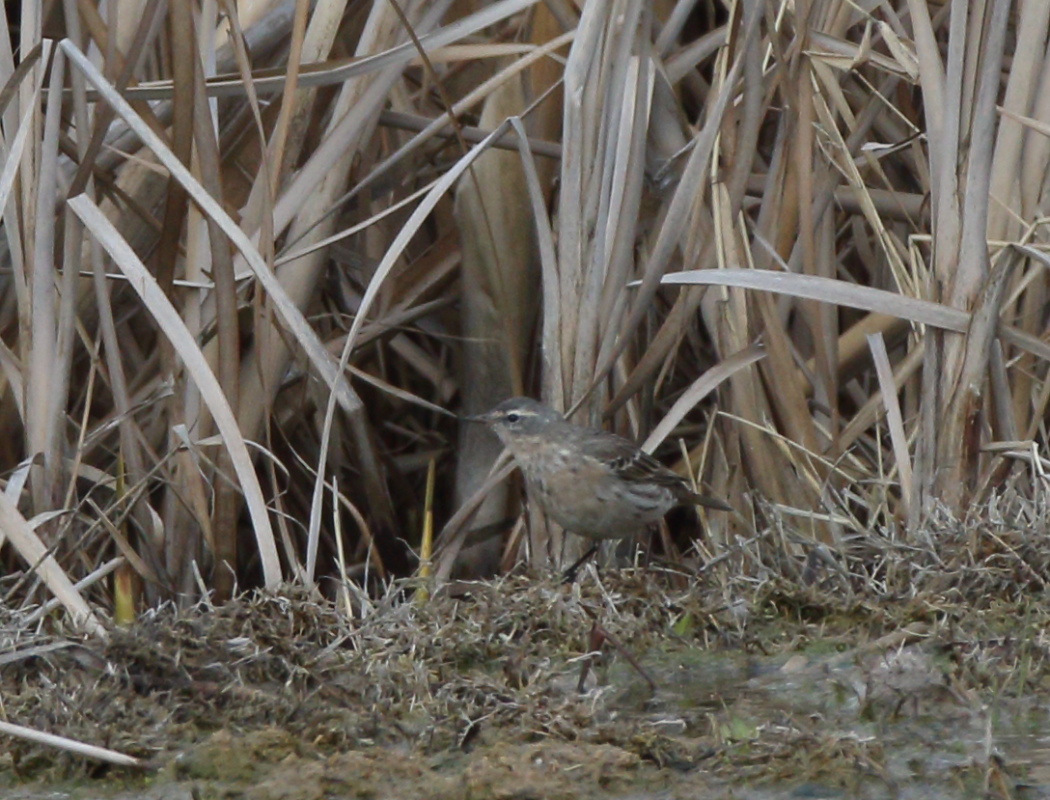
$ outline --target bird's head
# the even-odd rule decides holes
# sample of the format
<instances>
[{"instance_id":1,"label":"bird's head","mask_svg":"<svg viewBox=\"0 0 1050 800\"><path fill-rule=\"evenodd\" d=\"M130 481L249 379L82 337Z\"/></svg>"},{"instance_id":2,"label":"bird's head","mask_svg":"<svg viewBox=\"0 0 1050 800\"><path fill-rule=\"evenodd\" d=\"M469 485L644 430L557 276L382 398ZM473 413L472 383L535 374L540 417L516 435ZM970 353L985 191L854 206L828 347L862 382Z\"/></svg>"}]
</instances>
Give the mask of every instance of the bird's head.
<instances>
[{"instance_id":1,"label":"bird's head","mask_svg":"<svg viewBox=\"0 0 1050 800\"><path fill-rule=\"evenodd\" d=\"M563 415L542 403L526 397L514 397L504 401L486 413L466 418L467 420L486 423L504 441L522 436L532 436L543 433L552 426L565 421Z\"/></svg>"}]
</instances>

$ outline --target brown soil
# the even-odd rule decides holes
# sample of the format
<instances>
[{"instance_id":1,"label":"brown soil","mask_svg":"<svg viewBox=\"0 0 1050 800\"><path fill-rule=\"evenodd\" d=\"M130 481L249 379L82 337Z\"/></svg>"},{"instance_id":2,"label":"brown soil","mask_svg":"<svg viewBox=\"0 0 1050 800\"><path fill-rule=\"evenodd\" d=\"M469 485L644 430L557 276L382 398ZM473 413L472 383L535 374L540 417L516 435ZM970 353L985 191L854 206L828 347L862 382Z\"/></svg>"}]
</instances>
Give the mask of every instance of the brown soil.
<instances>
[{"instance_id":1,"label":"brown soil","mask_svg":"<svg viewBox=\"0 0 1050 800\"><path fill-rule=\"evenodd\" d=\"M995 702L996 736L1007 719L1031 724L1020 710L1048 692L1045 642L1023 632L1037 627L1036 611L991 601L979 610L905 602L889 606L810 587L771 582L752 596L726 603L724 589L649 570L624 570L572 586L525 577L453 587L422 603L404 586L383 597L333 605L301 595L245 596L220 608L153 611L128 630L113 630L106 645L41 634L21 637L0 676L4 716L11 722L133 755L148 765L142 773L105 765L34 743L11 738L0 758L0 788L31 798L35 787L72 784L85 797L117 796L128 790L156 797L323 798L327 797L526 798L649 796L765 797L762 786L820 787L861 797L896 797L900 754L925 742L903 772L941 786L945 730L964 740L948 783L960 789L1015 784L1022 771L981 743ZM582 694L576 688L594 617L623 650L606 644ZM658 685L654 693L622 653L637 654Z\"/></svg>"}]
</instances>

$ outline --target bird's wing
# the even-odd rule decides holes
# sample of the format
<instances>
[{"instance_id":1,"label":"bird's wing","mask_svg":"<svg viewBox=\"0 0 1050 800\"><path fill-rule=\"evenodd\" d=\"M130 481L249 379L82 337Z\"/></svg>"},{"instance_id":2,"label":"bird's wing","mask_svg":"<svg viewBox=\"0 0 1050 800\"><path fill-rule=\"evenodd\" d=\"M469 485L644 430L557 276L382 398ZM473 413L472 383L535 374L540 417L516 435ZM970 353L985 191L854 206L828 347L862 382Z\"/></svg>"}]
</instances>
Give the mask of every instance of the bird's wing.
<instances>
[{"instance_id":1,"label":"bird's wing","mask_svg":"<svg viewBox=\"0 0 1050 800\"><path fill-rule=\"evenodd\" d=\"M593 456L608 465L610 469L623 479L634 481L646 481L673 488L677 487L689 489L683 478L672 471L628 440L617 435L601 431L602 436L597 436L588 443L594 446L588 448Z\"/></svg>"},{"instance_id":2,"label":"bird's wing","mask_svg":"<svg viewBox=\"0 0 1050 800\"><path fill-rule=\"evenodd\" d=\"M697 504L720 510L731 510L731 506L723 500L694 493L688 481L639 448L632 442L615 434L602 431L594 431L601 434L590 441L590 453L596 458L605 463L621 478L631 481L642 481L664 486L672 490L682 502Z\"/></svg>"}]
</instances>

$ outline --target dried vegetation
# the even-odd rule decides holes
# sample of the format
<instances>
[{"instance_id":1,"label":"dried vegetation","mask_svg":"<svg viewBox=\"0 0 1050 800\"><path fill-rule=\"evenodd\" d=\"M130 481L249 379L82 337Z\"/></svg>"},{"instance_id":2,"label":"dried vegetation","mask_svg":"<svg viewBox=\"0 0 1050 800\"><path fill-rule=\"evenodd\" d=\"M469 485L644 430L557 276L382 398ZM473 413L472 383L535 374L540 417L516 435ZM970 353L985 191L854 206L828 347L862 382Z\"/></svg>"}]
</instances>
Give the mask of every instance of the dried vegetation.
<instances>
[{"instance_id":1,"label":"dried vegetation","mask_svg":"<svg viewBox=\"0 0 1050 800\"><path fill-rule=\"evenodd\" d=\"M439 626L466 623L439 591L428 606L405 605L391 578L424 575L508 573L521 562L542 573L576 547L527 509L487 435L454 419L523 392L637 439L737 509L662 533L658 551L752 613L813 594L874 614L900 600L931 625L956 612L1044 597L1050 556L1044 541L1048 386L1046 196L1050 163L1050 3L636 0L83 2L6 3L0 49L0 420L8 433L0 450L0 595L13 651L80 629L106 641L117 663L136 664L134 637L112 628L145 610L183 667L243 640L251 653L211 673L166 675L171 685L281 684L302 703L328 685L325 659L353 652L359 670L386 669L391 702L481 692L451 715L509 713L469 668L517 641L529 685L543 685L528 649L574 642L557 619L516 628L515 592L492 589L491 619L464 639ZM346 603L390 626L366 647ZM247 586L285 593L258 606L223 602ZM289 616L266 635L250 627L285 602ZM299 653L296 642L307 631L323 637L321 653ZM643 631L654 601L640 594L634 612ZM435 655L427 647L472 639L466 651ZM209 615L215 629L199 638L192 627ZM179 623L172 606L198 609Z\"/></svg>"}]
</instances>

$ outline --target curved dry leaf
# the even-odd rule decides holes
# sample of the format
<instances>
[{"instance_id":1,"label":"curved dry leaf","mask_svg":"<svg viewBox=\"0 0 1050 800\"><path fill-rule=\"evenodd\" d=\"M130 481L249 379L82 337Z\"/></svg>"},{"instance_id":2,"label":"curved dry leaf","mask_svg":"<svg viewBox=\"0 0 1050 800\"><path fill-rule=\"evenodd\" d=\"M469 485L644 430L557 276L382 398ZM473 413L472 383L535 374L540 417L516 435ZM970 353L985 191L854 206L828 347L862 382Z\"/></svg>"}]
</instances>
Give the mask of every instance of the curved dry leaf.
<instances>
[{"instance_id":1,"label":"curved dry leaf","mask_svg":"<svg viewBox=\"0 0 1050 800\"><path fill-rule=\"evenodd\" d=\"M361 403L341 372L337 371L328 353L316 333L308 324L300 311L288 296L254 245L215 199L205 190L161 139L156 135L106 80L85 55L70 40L64 39L60 46L94 86L100 91L111 106L158 157L176 180L183 186L205 215L214 221L240 252L271 300L282 322L296 340L327 384L335 393L342 407L349 412L360 408Z\"/></svg>"},{"instance_id":2,"label":"curved dry leaf","mask_svg":"<svg viewBox=\"0 0 1050 800\"><path fill-rule=\"evenodd\" d=\"M725 269L685 271L664 276L661 282L667 285L722 285L770 292L876 312L959 333L965 333L970 323L971 314L939 303L904 296L891 292L819 276L751 269ZM1050 362L1050 345L1014 327L1000 322L999 333L1009 342Z\"/></svg>"},{"instance_id":3,"label":"curved dry leaf","mask_svg":"<svg viewBox=\"0 0 1050 800\"><path fill-rule=\"evenodd\" d=\"M25 561L40 577L43 582L69 613L74 625L88 633L106 639L106 631L64 571L15 505L5 494L0 493L0 527L14 548Z\"/></svg>"},{"instance_id":4,"label":"curved dry leaf","mask_svg":"<svg viewBox=\"0 0 1050 800\"><path fill-rule=\"evenodd\" d=\"M265 583L268 588L275 588L281 581L281 568L264 498L251 458L234 414L205 357L174 307L132 249L92 200L83 194L68 200L68 204L106 250L116 264L128 277L129 283L137 292L193 378L222 435L238 477L253 524Z\"/></svg>"},{"instance_id":5,"label":"curved dry leaf","mask_svg":"<svg viewBox=\"0 0 1050 800\"><path fill-rule=\"evenodd\" d=\"M344 83L351 78L375 72L396 64L407 64L416 57L418 52L412 41L367 57L345 59L335 63L329 62L301 64L297 84L298 88L326 86ZM482 9L418 39L426 51L442 48L500 22L536 4L537 0L503 0L484 6ZM207 97L234 97L244 95L248 89L239 74L210 77L205 86ZM278 93L284 89L286 82L286 71L283 67L254 71L251 85L259 95ZM165 80L140 84L125 91L123 95L132 100L169 100L173 94L172 80Z\"/></svg>"},{"instance_id":6,"label":"curved dry leaf","mask_svg":"<svg viewBox=\"0 0 1050 800\"><path fill-rule=\"evenodd\" d=\"M766 353L760 345L753 346L736 353L707 370L688 387L649 435L640 448L651 454L677 426L689 411L722 383L737 372L765 357Z\"/></svg>"}]
</instances>

